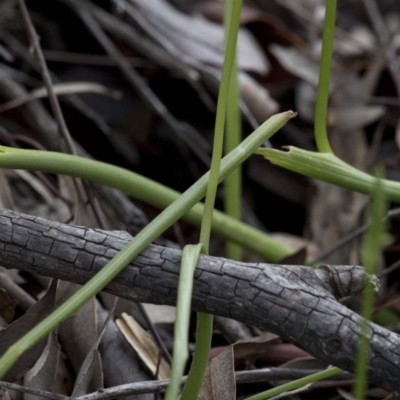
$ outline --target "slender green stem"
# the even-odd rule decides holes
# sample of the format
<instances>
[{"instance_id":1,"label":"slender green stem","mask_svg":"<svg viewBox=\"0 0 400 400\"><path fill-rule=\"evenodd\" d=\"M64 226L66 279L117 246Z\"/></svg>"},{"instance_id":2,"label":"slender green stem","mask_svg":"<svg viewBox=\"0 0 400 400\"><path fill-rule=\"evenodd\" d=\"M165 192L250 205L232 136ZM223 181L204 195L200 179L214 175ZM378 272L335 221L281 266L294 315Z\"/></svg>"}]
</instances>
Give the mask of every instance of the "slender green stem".
<instances>
[{"instance_id":1,"label":"slender green stem","mask_svg":"<svg viewBox=\"0 0 400 400\"><path fill-rule=\"evenodd\" d=\"M192 186L139 233L98 273L84 286L54 312L40 323L32 330L8 349L0 359L0 380L23 353L53 330L103 288L154 240L193 207L204 195L208 179L208 173ZM0 165L9 168L25 168L47 172L61 172L69 175L99 182L122 188L127 187L131 184L129 172L123 169L111 166L106 164L69 155L29 150L23 150L0 147ZM292 117L293 112L279 114L271 118L245 140L241 144L238 148L225 157L221 165L220 177L221 181L236 167L237 163L241 163L261 145L266 139L283 126L286 121Z\"/></svg>"},{"instance_id":2,"label":"slender green stem","mask_svg":"<svg viewBox=\"0 0 400 400\"><path fill-rule=\"evenodd\" d=\"M384 191L382 189L382 182L383 170L379 169L376 175L375 183L368 214L370 218L370 223L361 248L361 256L362 262L368 274L373 275L380 256L382 247L386 244L387 236L386 229L387 221L386 217L387 207ZM368 280L364 290L361 314L363 318L361 323L360 332L360 339L355 374L355 384L353 388L353 395L355 399L360 400L364 399L367 385L367 369L369 357L369 352L370 330L368 326L368 322L371 318L374 299L374 288L372 282Z\"/></svg>"},{"instance_id":3,"label":"slender green stem","mask_svg":"<svg viewBox=\"0 0 400 400\"><path fill-rule=\"evenodd\" d=\"M233 63L227 103L225 153L232 151L241 141L242 134L241 129L241 115L239 106L240 96L238 78L238 70L236 57L235 53L235 59ZM240 165L225 179L224 209L227 215L238 220L242 219L241 218L242 175L242 166ZM226 253L228 258L237 260L241 260L242 256L242 247L228 240L226 247L227 251ZM225 21L225 32L228 32L231 12L233 5L233 0L226 0L224 17Z\"/></svg>"},{"instance_id":4,"label":"slender green stem","mask_svg":"<svg viewBox=\"0 0 400 400\"><path fill-rule=\"evenodd\" d=\"M182 392L181 399L184 400L196 400L198 396L204 376L206 368L208 364L213 330L213 314L197 313L196 340L195 353L188 376L186 383Z\"/></svg>"},{"instance_id":5,"label":"slender green stem","mask_svg":"<svg viewBox=\"0 0 400 400\"><path fill-rule=\"evenodd\" d=\"M196 245L189 245L185 246L182 252L180 273L178 287L178 291L176 311L176 319L174 327L174 336L173 355L170 382L166 393L165 400L176 400L178 397L185 366L189 356L188 347L188 337L191 307L191 303L194 273L200 253L203 247L200 243Z\"/></svg>"},{"instance_id":6,"label":"slender green stem","mask_svg":"<svg viewBox=\"0 0 400 400\"><path fill-rule=\"evenodd\" d=\"M330 377L339 374L344 371L336 367L333 367L328 369L308 376L288 383L274 388L247 398L246 400L263 400L268 399L272 397L277 396L283 393L291 391L310 384Z\"/></svg>"},{"instance_id":7,"label":"slender green stem","mask_svg":"<svg viewBox=\"0 0 400 400\"><path fill-rule=\"evenodd\" d=\"M209 179L200 234L200 242L204 247L206 253L208 254L213 212L214 208L217 189L219 181L219 173L223 148L225 123L231 73L235 58L237 37L239 26L242 0L233 0L230 17L225 56L218 97L214 138L212 159ZM196 400L206 371L211 345L213 326L213 316L201 313L197 313L197 318L196 341L195 351L190 371L189 370L188 378L182 393L182 400Z\"/></svg>"},{"instance_id":8,"label":"slender green stem","mask_svg":"<svg viewBox=\"0 0 400 400\"><path fill-rule=\"evenodd\" d=\"M312 152L289 146L287 151L283 151L261 148L256 151L256 154L261 154L272 163L300 174L340 186L355 191L367 194L373 194L376 180L374 177L355 168L341 160L332 153L320 153ZM382 190L388 200L393 201L400 202L400 183L393 181L382 179Z\"/></svg>"},{"instance_id":9,"label":"slender green stem","mask_svg":"<svg viewBox=\"0 0 400 400\"><path fill-rule=\"evenodd\" d=\"M231 16L231 21L229 25L229 30L226 47L226 51L218 97L212 158L209 182L207 189L205 204L200 236L200 241L205 247L208 254L208 244L211 231L212 219L217 188L219 170L221 161L221 157L223 149L223 138L224 134L228 94L232 68L236 51L237 34L239 25L242 0L234 0Z\"/></svg>"},{"instance_id":10,"label":"slender green stem","mask_svg":"<svg viewBox=\"0 0 400 400\"><path fill-rule=\"evenodd\" d=\"M325 152L332 153L328 138L327 129L327 113L329 94L329 90L331 70L331 65L333 49L335 23L336 15L337 0L326 0L326 9L323 33L322 46L319 77L314 121L315 137L319 152Z\"/></svg>"}]
</instances>

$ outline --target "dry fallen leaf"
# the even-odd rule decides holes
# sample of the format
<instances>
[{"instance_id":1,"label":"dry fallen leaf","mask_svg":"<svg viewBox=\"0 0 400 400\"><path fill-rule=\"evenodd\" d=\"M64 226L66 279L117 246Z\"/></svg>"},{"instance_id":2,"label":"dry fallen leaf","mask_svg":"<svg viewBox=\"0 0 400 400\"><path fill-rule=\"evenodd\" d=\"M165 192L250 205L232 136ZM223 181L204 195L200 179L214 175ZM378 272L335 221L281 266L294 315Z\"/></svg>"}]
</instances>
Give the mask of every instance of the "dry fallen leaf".
<instances>
[{"instance_id":1,"label":"dry fallen leaf","mask_svg":"<svg viewBox=\"0 0 400 400\"><path fill-rule=\"evenodd\" d=\"M337 108L330 110L328 117L328 124L332 127L336 127L339 131L352 132L358 130L374 122L383 116L386 111L386 107L365 105L366 106L360 106Z\"/></svg>"},{"instance_id":2,"label":"dry fallen leaf","mask_svg":"<svg viewBox=\"0 0 400 400\"><path fill-rule=\"evenodd\" d=\"M222 25L188 15L183 13L164 0L133 0L138 12L142 13L143 17L150 21L155 30L162 36L163 40L167 40L184 55L188 56L194 59L213 66L222 67L224 56L224 29ZM238 60L238 65L241 70L255 72L265 76L269 70L269 64L264 53L249 31L241 27L238 34L238 48L237 52Z\"/></svg>"},{"instance_id":3,"label":"dry fallen leaf","mask_svg":"<svg viewBox=\"0 0 400 400\"><path fill-rule=\"evenodd\" d=\"M138 354L141 359L153 374L156 375L156 373L160 350L158 348L152 337L135 321L133 317L123 312L121 318L116 320L117 325L127 340ZM158 379L169 379L170 375L170 367L164 358L162 357L158 374Z\"/></svg>"},{"instance_id":4,"label":"dry fallen leaf","mask_svg":"<svg viewBox=\"0 0 400 400\"><path fill-rule=\"evenodd\" d=\"M201 400L232 400L236 399L236 386L234 370L235 365L244 361L252 362L258 357L260 353L266 351L279 336L272 334L267 334L265 338L261 339L238 342L228 346L217 356L211 359L208 365L204 379L201 388L199 398ZM214 352L219 350L214 348Z\"/></svg>"},{"instance_id":5,"label":"dry fallen leaf","mask_svg":"<svg viewBox=\"0 0 400 400\"><path fill-rule=\"evenodd\" d=\"M68 356L76 373L79 372L87 355L91 350L93 344L96 340L98 336L97 319L96 302L94 298L93 298L82 307L62 324L59 329L59 336L63 349ZM80 286L78 285L62 282L62 300L64 301L77 291Z\"/></svg>"},{"instance_id":6,"label":"dry fallen leaf","mask_svg":"<svg viewBox=\"0 0 400 400\"><path fill-rule=\"evenodd\" d=\"M236 384L234 370L234 361L233 346L231 345L226 348L221 354L209 362L199 394L199 400L236 400Z\"/></svg>"},{"instance_id":7,"label":"dry fallen leaf","mask_svg":"<svg viewBox=\"0 0 400 400\"><path fill-rule=\"evenodd\" d=\"M143 304L143 306L150 318L153 324L159 324L163 323L165 324L174 323L176 318L176 308L171 306L147 304Z\"/></svg>"},{"instance_id":8,"label":"dry fallen leaf","mask_svg":"<svg viewBox=\"0 0 400 400\"><path fill-rule=\"evenodd\" d=\"M100 389L104 387L103 377L102 362L100 353L97 349L93 349L88 356L88 361L83 369L83 365L82 368L77 378L71 397L76 397L83 396L90 393Z\"/></svg>"},{"instance_id":9,"label":"dry fallen leaf","mask_svg":"<svg viewBox=\"0 0 400 400\"><path fill-rule=\"evenodd\" d=\"M98 349L101 340L111 320L115 310L116 299L114 299L111 309L108 314L107 318L95 340L84 361L83 362L75 382L73 391L70 397L79 397L97 390L104 387L104 377L101 354ZM95 302L95 309L98 313L97 309L99 305ZM95 318L96 322L97 318Z\"/></svg>"},{"instance_id":10,"label":"dry fallen leaf","mask_svg":"<svg viewBox=\"0 0 400 400\"><path fill-rule=\"evenodd\" d=\"M53 392L57 377L57 373L60 356L60 347L57 341L57 336L53 331L48 337L46 346L43 352L33 367L28 371L24 377L24 386L31 388ZM43 397L26 393L24 396L24 400L39 400Z\"/></svg>"},{"instance_id":11,"label":"dry fallen leaf","mask_svg":"<svg viewBox=\"0 0 400 400\"><path fill-rule=\"evenodd\" d=\"M111 319L99 344L99 350L102 357L104 376L104 384L108 387L122 385L122 384L152 380L151 374L144 370L139 357L135 351L125 338L117 326L115 322ZM98 325L99 331L103 327L108 315L108 311L104 310L98 303L97 307L98 311ZM140 395L140 400L154 400L153 393ZM130 396L126 399L132 400L137 398L134 396Z\"/></svg>"},{"instance_id":12,"label":"dry fallen leaf","mask_svg":"<svg viewBox=\"0 0 400 400\"><path fill-rule=\"evenodd\" d=\"M0 354L3 354L13 343L24 335L52 312L54 307L57 282L53 280L45 295L21 317L15 321L2 331L0 333ZM23 354L14 366L6 375L2 380L9 381L14 381L17 376L33 366L42 353L46 345L46 340L42 340L32 348Z\"/></svg>"}]
</instances>

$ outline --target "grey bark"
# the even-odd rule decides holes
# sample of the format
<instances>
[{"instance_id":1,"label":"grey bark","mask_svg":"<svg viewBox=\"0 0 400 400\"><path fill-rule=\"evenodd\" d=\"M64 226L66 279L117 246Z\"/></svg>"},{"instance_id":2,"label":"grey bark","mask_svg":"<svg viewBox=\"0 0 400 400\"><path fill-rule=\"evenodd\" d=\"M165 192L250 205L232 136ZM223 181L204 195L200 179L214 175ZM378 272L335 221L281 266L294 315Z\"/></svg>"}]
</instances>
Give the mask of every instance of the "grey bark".
<instances>
[{"instance_id":1,"label":"grey bark","mask_svg":"<svg viewBox=\"0 0 400 400\"><path fill-rule=\"evenodd\" d=\"M335 296L345 296L359 293L365 282L366 274L360 266L325 266L318 268L257 263L242 263L220 258L201 256L195 274L192 302L192 309L238 320L272 332L297 345L316 357L351 372L354 368L357 352L361 317L336 301ZM8 268L16 268L83 284L105 265L131 238L126 232L111 232L67 225L7 210L0 210L0 264ZM107 292L138 302L175 305L181 251L159 246L151 245L106 288ZM369 331L371 345L368 370L370 382L390 389L400 390L400 336L370 322Z\"/></svg>"}]
</instances>

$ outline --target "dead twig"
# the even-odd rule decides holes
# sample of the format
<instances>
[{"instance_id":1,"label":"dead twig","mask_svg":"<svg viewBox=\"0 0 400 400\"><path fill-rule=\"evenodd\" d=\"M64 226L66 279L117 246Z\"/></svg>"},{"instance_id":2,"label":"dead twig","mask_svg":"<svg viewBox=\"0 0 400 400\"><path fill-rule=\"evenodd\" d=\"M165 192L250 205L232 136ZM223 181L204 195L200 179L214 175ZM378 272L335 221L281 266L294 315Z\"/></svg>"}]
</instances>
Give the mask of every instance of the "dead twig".
<instances>
[{"instance_id":1,"label":"dead twig","mask_svg":"<svg viewBox=\"0 0 400 400\"><path fill-rule=\"evenodd\" d=\"M68 149L71 154L77 155L76 150L67 126L59 103L57 97L54 92L50 75L41 47L39 43L39 39L31 19L24 0L18 0L19 5L24 22L26 26L29 40L31 48L36 55L43 81L47 90L50 103L55 119L56 119L60 136L64 139Z\"/></svg>"}]
</instances>

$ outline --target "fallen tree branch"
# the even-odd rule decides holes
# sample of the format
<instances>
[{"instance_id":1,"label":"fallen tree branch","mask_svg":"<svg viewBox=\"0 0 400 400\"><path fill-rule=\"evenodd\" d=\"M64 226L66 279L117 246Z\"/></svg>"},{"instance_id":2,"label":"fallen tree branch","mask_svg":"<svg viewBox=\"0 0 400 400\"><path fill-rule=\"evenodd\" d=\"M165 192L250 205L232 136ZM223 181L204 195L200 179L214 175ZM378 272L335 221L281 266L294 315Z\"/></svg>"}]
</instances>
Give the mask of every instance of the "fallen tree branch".
<instances>
[{"instance_id":1,"label":"fallen tree branch","mask_svg":"<svg viewBox=\"0 0 400 400\"><path fill-rule=\"evenodd\" d=\"M357 294L362 290L366 277L363 267L354 266L323 266L318 268L257 263L242 263L215 257L201 256L196 270L192 302L193 310L232 318L275 333L320 359L351 372L355 366L361 317L337 302L335 296L345 296ZM76 227L6 210L0 210L0 264L8 268L35 271L40 274L83 284L105 265L131 238L127 232L95 230L83 227ZM159 246L151 245L106 288L109 293L138 302L175 305L181 251ZM400 390L400 336L370 322L371 345L368 370L370 382L390 389Z\"/></svg>"}]
</instances>

